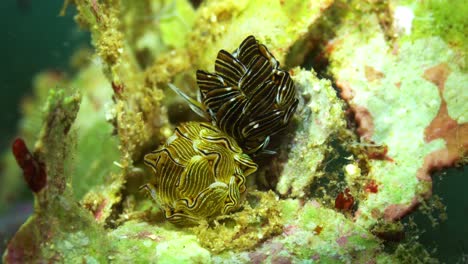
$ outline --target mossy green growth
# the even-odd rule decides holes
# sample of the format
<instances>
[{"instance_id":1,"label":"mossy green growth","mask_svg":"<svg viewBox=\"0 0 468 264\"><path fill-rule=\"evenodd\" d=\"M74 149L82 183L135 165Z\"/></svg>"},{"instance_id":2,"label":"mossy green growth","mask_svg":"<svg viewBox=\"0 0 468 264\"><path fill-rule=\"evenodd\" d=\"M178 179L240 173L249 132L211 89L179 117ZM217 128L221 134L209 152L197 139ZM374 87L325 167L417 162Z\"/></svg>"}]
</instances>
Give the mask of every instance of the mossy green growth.
<instances>
[{"instance_id":1,"label":"mossy green growth","mask_svg":"<svg viewBox=\"0 0 468 264\"><path fill-rule=\"evenodd\" d=\"M167 229L162 227L156 227L145 222L133 221L128 221L123 225L109 232L108 236L111 241L115 241L115 252L109 255L109 260L116 263L123 263L127 262L140 263L148 262L167 263L211 263L211 255L208 250L200 246L195 235L186 232L182 230Z\"/></svg>"},{"instance_id":2,"label":"mossy green growth","mask_svg":"<svg viewBox=\"0 0 468 264\"><path fill-rule=\"evenodd\" d=\"M59 90L51 90L47 100L46 113L44 125L34 151L38 160L46 165L47 186L36 194L35 205L35 212L21 228L9 244L4 256L4 262L30 262L35 261L39 258L44 259L63 259L63 251L59 244L72 239L72 246L76 241L70 237L76 232L95 233L99 228L92 221L89 214L78 206L73 200L71 189L67 188L71 180L71 176L68 172L70 147L73 145L74 137L70 129L78 113L81 97L78 92ZM67 258L72 259L77 256L71 251L67 254ZM93 242L106 243L102 240ZM76 238L82 239L80 235Z\"/></svg>"},{"instance_id":3,"label":"mossy green growth","mask_svg":"<svg viewBox=\"0 0 468 264\"><path fill-rule=\"evenodd\" d=\"M111 135L113 129L109 123L102 119L100 122L96 122L88 130L79 133L80 136L77 142L74 164L73 183L74 195L79 200L93 187L102 185L106 182L111 183L105 178L110 176L112 173L116 173L121 169L113 163L118 161L120 157L118 147L118 142L117 138Z\"/></svg>"},{"instance_id":4,"label":"mossy green growth","mask_svg":"<svg viewBox=\"0 0 468 264\"><path fill-rule=\"evenodd\" d=\"M76 118L81 102L81 94L77 91L69 89L49 90L49 94L46 104L46 114L39 138L35 146L35 152L38 160L46 164L47 184L46 189L48 194L57 197L61 196L65 189L65 185L71 183L71 174L69 172L70 159L67 159L71 146L74 144L76 137L75 133L71 133L71 128ZM39 192L37 200L41 203L47 203L48 197L40 195L46 192Z\"/></svg>"},{"instance_id":5,"label":"mossy green growth","mask_svg":"<svg viewBox=\"0 0 468 264\"><path fill-rule=\"evenodd\" d=\"M120 157L120 152L118 148L119 142L118 138L113 134L114 128L106 119L106 115L112 105L112 88L109 82L102 73L100 68L91 64L80 71L76 78L71 81L69 85L73 87L80 87L83 94L80 111L78 112L76 120L73 127L77 134L76 148L73 152L73 176L72 185L74 194L77 200L81 200L88 191L97 186L109 186L117 178L110 176L116 174L121 170L113 163L119 161Z\"/></svg>"},{"instance_id":6,"label":"mossy green growth","mask_svg":"<svg viewBox=\"0 0 468 264\"><path fill-rule=\"evenodd\" d=\"M64 75L53 71L44 71L33 77L33 90L32 95L23 98L20 107L20 111L23 117L19 122L18 127L17 136L23 139L29 148L33 147L35 142L39 137L44 118L47 113L45 108L50 89L57 87L64 87L68 82ZM23 174L18 165L11 152L11 148L7 148L2 154L0 158L1 175L0 180L0 212L6 211L18 201L27 198L30 191L24 181Z\"/></svg>"},{"instance_id":7,"label":"mossy green growth","mask_svg":"<svg viewBox=\"0 0 468 264\"><path fill-rule=\"evenodd\" d=\"M323 0L311 2L305 1L270 1L263 0L259 1L208 1L199 8L194 25L194 31L190 36L192 40L188 45L189 51L195 60L197 67L211 72L213 63L219 50L224 49L231 52L249 35L254 35L261 43L266 45L280 63L284 64L286 52L293 44L307 33L310 25L314 23L321 14L333 1ZM207 35L215 36L215 38L204 37ZM200 47L206 48L200 51Z\"/></svg>"},{"instance_id":8,"label":"mossy green growth","mask_svg":"<svg viewBox=\"0 0 468 264\"><path fill-rule=\"evenodd\" d=\"M241 263L252 262L273 263L280 260L294 263L303 261L307 259L323 262L349 262L354 260L360 262L366 262L372 260L374 255L383 255L380 241L363 228L356 227L351 219L336 211L322 206L317 200L310 201L303 205L299 205L300 201L295 199L290 199L286 200L278 200L278 206L282 207L281 220L283 227L283 233L266 240L252 251L248 252L243 251L238 253L234 256L228 252L224 252L215 258L222 257L231 261L237 261ZM290 218L291 212L294 212L295 217ZM244 260L247 256L248 261Z\"/></svg>"},{"instance_id":9,"label":"mossy green growth","mask_svg":"<svg viewBox=\"0 0 468 264\"><path fill-rule=\"evenodd\" d=\"M225 251L241 251L251 249L266 239L280 233L282 229L283 221L281 217L281 212L277 206L278 202L278 198L272 191L264 193L259 191L249 193L250 202L245 202L242 210L230 215L218 217L214 226L210 226L206 223L191 229L197 236L201 245L209 249L214 253L219 253Z\"/></svg>"},{"instance_id":10,"label":"mossy green growth","mask_svg":"<svg viewBox=\"0 0 468 264\"><path fill-rule=\"evenodd\" d=\"M162 39L165 44L176 48L180 48L185 47L188 40L186 36L192 29L195 17L195 12L193 8L189 2L185 0L175 0L163 8L166 13L161 14L160 21L160 25L161 35Z\"/></svg>"},{"instance_id":11,"label":"mossy green growth","mask_svg":"<svg viewBox=\"0 0 468 264\"><path fill-rule=\"evenodd\" d=\"M438 0L433 0L418 2L404 0L402 1L394 1L394 6L408 6L414 11L414 17L411 34L408 36L413 40L426 37L438 37L443 38L444 42L448 43L453 47L466 52L468 49L468 37L465 30L468 28L468 22L465 15L468 13L468 7L465 1L459 0L450 1L450 3Z\"/></svg>"},{"instance_id":12,"label":"mossy green growth","mask_svg":"<svg viewBox=\"0 0 468 264\"><path fill-rule=\"evenodd\" d=\"M467 89L462 88L462 92L460 94L460 85L468 84L468 76L467 71L454 70L447 78L445 84L445 88L443 94L443 98L446 100L448 113L457 123L468 123L468 112L466 108L466 102L468 102L468 93ZM452 56L451 60L455 58ZM461 138L461 135L458 136Z\"/></svg>"}]
</instances>

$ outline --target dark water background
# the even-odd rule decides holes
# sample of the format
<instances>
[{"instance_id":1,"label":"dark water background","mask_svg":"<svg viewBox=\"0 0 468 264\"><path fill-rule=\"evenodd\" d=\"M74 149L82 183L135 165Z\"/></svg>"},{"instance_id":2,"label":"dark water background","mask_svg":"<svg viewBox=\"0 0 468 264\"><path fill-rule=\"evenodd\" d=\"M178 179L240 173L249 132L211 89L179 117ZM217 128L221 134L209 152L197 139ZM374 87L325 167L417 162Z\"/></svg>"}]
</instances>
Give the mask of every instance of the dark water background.
<instances>
[{"instance_id":1,"label":"dark water background","mask_svg":"<svg viewBox=\"0 0 468 264\"><path fill-rule=\"evenodd\" d=\"M89 37L88 33L80 31L73 20L73 8L69 8L66 16L62 18L58 15L64 1L2 0L0 4L0 59L0 151L9 148L14 137L19 118L18 107L21 97L31 93L32 77L37 73L43 70L55 70L63 72L67 72L69 68L69 58L75 49L89 44ZM448 220L433 228L427 216L420 213L416 213L412 215L417 224L420 231L424 231L418 239L433 256L446 263L468 263L468 166L437 172L434 176L434 194L440 196L447 207ZM26 196L12 211L0 216L0 232L7 235L4 241L0 241L0 254L3 253L4 247L8 239L32 211L32 205L31 196ZM414 232L408 232L407 236L414 236ZM409 219L403 221L408 224Z\"/></svg>"},{"instance_id":2,"label":"dark water background","mask_svg":"<svg viewBox=\"0 0 468 264\"><path fill-rule=\"evenodd\" d=\"M15 136L19 119L19 104L22 97L32 94L32 77L41 71L50 70L61 72L67 72L69 68L69 58L76 49L89 44L89 33L79 30L73 19L73 8L69 8L66 16L60 18L59 13L63 4L62 0L43 1L25 0L0 0L0 153L11 148L11 144ZM33 205L31 193L27 193L18 201L12 201L11 209L0 215L0 264L7 241L32 212ZM1 170L0 177L4 177ZM29 146L33 142L27 142Z\"/></svg>"},{"instance_id":3,"label":"dark water background","mask_svg":"<svg viewBox=\"0 0 468 264\"><path fill-rule=\"evenodd\" d=\"M31 92L32 77L41 70L48 70L67 71L70 56L77 47L87 44L88 33L78 30L73 19L73 8L69 8L66 16L62 17L58 16L64 1L59 0L47 1L21 0L1 0L0 5L0 63L0 125L0 150L10 145L11 138L17 128L18 112L18 103L21 97Z\"/></svg>"}]
</instances>

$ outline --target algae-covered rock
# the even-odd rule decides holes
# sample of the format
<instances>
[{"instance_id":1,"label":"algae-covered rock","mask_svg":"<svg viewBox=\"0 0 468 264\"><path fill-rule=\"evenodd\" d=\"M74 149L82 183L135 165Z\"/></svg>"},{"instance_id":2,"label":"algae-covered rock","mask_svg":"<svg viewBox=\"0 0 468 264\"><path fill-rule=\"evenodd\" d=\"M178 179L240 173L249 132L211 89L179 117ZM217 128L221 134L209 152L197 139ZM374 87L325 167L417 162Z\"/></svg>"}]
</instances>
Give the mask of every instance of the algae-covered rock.
<instances>
[{"instance_id":1,"label":"algae-covered rock","mask_svg":"<svg viewBox=\"0 0 468 264\"><path fill-rule=\"evenodd\" d=\"M307 190L317 177L327 177L320 169L322 163L330 151L329 143L337 138L346 128L346 121L344 117L344 105L343 101L339 99L335 91L332 87L330 81L324 79L320 80L314 72L295 69L293 77L297 88L303 98L307 98L307 100L299 111L300 113L297 118L298 126L295 132L294 138L291 144L289 153L277 186L277 190L280 194L292 197L304 197L308 192Z\"/></svg>"},{"instance_id":2,"label":"algae-covered rock","mask_svg":"<svg viewBox=\"0 0 468 264\"><path fill-rule=\"evenodd\" d=\"M348 13L349 24L344 24L337 29L334 48L330 53L331 66L329 70L333 75L343 97L353 110L359 126L357 131L360 137L373 144L386 146L385 155L377 160L371 160L369 177L374 178L380 187L378 194L372 195L360 204L356 219L360 225L371 225L383 218L387 220L399 219L413 210L423 200L431 195L431 183L430 172L434 169L453 165L465 155L468 142L465 117L466 108L458 104L468 99L466 88L466 67L457 53L458 46L452 46L439 37L430 34L422 35L422 29L416 27L411 28L419 33L417 37L411 37L411 29L404 33L410 35L397 38L393 43L386 41L385 31L379 26L377 14L364 14L356 8ZM410 7L395 5L395 12L413 12ZM356 30L356 27L366 27L365 31ZM411 23L411 21L396 22L394 23ZM457 92L457 99L452 95Z\"/></svg>"},{"instance_id":3,"label":"algae-covered rock","mask_svg":"<svg viewBox=\"0 0 468 264\"><path fill-rule=\"evenodd\" d=\"M431 172L436 169L465 163L468 146L467 120L466 35L463 31L463 5L457 0L449 9L440 1L204 1L195 9L189 1L75 0L77 23L91 32L95 53L88 64L81 65L76 74L69 78L49 72L38 75L33 96L24 101L18 142L26 143L13 148L18 167L11 156L3 155L2 169L0 206L8 205L7 197L28 187L34 191L34 213L10 241L3 257L4 263L44 262L129 263L383 263L432 261L430 254L411 237L405 238L406 227L398 221L431 195ZM272 139L271 146L277 154L253 157L260 169L246 181L247 190L239 210L193 227L177 227L164 219L164 213L137 189L154 175L142 166L143 155L166 142L179 122L191 120L190 110L171 92L166 89L168 83L175 83L188 93L197 94L196 69L212 71L216 55L221 48L231 53L248 35L253 35L272 52L294 81L299 101L297 112L285 132Z\"/></svg>"}]
</instances>

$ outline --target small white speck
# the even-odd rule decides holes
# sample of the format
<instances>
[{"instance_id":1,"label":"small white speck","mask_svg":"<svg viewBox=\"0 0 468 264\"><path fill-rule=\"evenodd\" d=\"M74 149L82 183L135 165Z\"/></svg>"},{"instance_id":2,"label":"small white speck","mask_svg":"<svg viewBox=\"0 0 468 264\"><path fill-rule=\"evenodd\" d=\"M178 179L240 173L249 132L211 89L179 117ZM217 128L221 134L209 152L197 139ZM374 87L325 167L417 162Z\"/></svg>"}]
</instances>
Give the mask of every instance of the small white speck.
<instances>
[{"instance_id":1,"label":"small white speck","mask_svg":"<svg viewBox=\"0 0 468 264\"><path fill-rule=\"evenodd\" d=\"M316 84L314 84L312 88L313 90L313 91L317 92L320 91L320 87L321 89L320 85Z\"/></svg>"},{"instance_id":2,"label":"small white speck","mask_svg":"<svg viewBox=\"0 0 468 264\"><path fill-rule=\"evenodd\" d=\"M124 166L116 161L114 161L113 164L120 168L124 168Z\"/></svg>"},{"instance_id":3,"label":"small white speck","mask_svg":"<svg viewBox=\"0 0 468 264\"><path fill-rule=\"evenodd\" d=\"M177 135L176 134L172 135L172 136L168 138L167 143L168 144L170 144L177 139Z\"/></svg>"},{"instance_id":4,"label":"small white speck","mask_svg":"<svg viewBox=\"0 0 468 264\"><path fill-rule=\"evenodd\" d=\"M116 116L116 112L111 103L107 103L104 105L105 113L105 117L107 121L109 121L113 120Z\"/></svg>"},{"instance_id":5,"label":"small white speck","mask_svg":"<svg viewBox=\"0 0 468 264\"><path fill-rule=\"evenodd\" d=\"M397 6L395 9L394 14L394 18L395 28L403 32L407 35L410 35L411 33L412 26L412 22L414 18L414 14L412 9L408 7L402 6Z\"/></svg>"},{"instance_id":6,"label":"small white speck","mask_svg":"<svg viewBox=\"0 0 468 264\"><path fill-rule=\"evenodd\" d=\"M256 129L260 126L259 125L258 123L254 125L253 128Z\"/></svg>"},{"instance_id":7,"label":"small white speck","mask_svg":"<svg viewBox=\"0 0 468 264\"><path fill-rule=\"evenodd\" d=\"M157 236L153 234L151 234L147 236L149 238L153 240L156 240L157 238Z\"/></svg>"},{"instance_id":8,"label":"small white speck","mask_svg":"<svg viewBox=\"0 0 468 264\"><path fill-rule=\"evenodd\" d=\"M217 22L217 17L215 15L211 15L210 20L210 22L215 23Z\"/></svg>"},{"instance_id":9,"label":"small white speck","mask_svg":"<svg viewBox=\"0 0 468 264\"><path fill-rule=\"evenodd\" d=\"M357 176L355 175L359 174L359 169L356 165L352 164L349 164L345 166L345 169L347 174L353 176Z\"/></svg>"},{"instance_id":10,"label":"small white speck","mask_svg":"<svg viewBox=\"0 0 468 264\"><path fill-rule=\"evenodd\" d=\"M148 248L148 247L152 246L153 243L149 240L145 240L143 243L144 246Z\"/></svg>"}]
</instances>

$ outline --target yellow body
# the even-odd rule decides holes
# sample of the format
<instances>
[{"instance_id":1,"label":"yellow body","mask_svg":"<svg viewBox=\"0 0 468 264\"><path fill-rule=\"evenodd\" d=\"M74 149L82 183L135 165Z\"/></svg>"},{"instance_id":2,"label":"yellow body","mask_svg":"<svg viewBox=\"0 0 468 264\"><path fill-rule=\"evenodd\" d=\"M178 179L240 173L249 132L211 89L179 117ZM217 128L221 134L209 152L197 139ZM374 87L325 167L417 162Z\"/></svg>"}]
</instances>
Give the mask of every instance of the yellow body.
<instances>
[{"instance_id":1,"label":"yellow body","mask_svg":"<svg viewBox=\"0 0 468 264\"><path fill-rule=\"evenodd\" d=\"M209 220L219 215L231 213L240 207L241 193L245 192L245 177L256 171L257 166L248 155L244 154L234 139L227 135L216 127L208 123L194 122L188 122L176 128L174 135L170 137L162 148L145 155L144 162L151 167L155 173L154 180L144 186L162 209L167 219L173 223L181 225L191 225L196 224L203 219Z\"/></svg>"}]
</instances>

